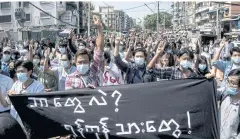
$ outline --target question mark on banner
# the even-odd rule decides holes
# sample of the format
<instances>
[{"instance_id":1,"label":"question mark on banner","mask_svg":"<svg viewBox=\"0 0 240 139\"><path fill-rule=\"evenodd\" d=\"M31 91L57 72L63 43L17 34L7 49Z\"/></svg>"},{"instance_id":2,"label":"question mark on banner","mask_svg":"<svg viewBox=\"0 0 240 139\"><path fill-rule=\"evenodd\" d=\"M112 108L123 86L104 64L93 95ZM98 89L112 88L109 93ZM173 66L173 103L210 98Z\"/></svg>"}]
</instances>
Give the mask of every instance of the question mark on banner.
<instances>
[{"instance_id":1,"label":"question mark on banner","mask_svg":"<svg viewBox=\"0 0 240 139\"><path fill-rule=\"evenodd\" d=\"M115 105L118 106L118 103L122 95L119 91L115 90L111 96L114 98L116 93L117 95L118 93L118 96L115 102ZM116 107L115 112L118 112L120 110L117 108Z\"/></svg>"}]
</instances>

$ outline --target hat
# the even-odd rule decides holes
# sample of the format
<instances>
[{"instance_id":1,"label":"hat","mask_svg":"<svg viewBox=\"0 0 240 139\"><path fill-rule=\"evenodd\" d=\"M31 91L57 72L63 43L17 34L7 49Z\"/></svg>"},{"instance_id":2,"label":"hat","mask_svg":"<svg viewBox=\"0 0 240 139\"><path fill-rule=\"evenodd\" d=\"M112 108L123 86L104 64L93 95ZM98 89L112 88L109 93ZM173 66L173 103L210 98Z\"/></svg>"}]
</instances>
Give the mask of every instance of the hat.
<instances>
[{"instance_id":1,"label":"hat","mask_svg":"<svg viewBox=\"0 0 240 139\"><path fill-rule=\"evenodd\" d=\"M5 47L3 50L3 52L7 52L5 51L11 52L11 48L9 47Z\"/></svg>"}]
</instances>

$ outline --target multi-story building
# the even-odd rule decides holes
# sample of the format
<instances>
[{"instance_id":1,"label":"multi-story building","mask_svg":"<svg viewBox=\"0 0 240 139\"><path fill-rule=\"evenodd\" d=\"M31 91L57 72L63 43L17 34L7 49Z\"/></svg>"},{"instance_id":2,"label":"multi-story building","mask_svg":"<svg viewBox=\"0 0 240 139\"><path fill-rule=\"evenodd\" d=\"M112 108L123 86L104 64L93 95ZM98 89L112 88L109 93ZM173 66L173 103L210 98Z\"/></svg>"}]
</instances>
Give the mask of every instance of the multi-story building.
<instances>
[{"instance_id":1,"label":"multi-story building","mask_svg":"<svg viewBox=\"0 0 240 139\"><path fill-rule=\"evenodd\" d=\"M124 17L125 13L123 11L119 10L115 10L114 13L115 11L116 19L116 28L115 26L116 31L120 32L124 31L125 22L125 18Z\"/></svg>"},{"instance_id":2,"label":"multi-story building","mask_svg":"<svg viewBox=\"0 0 240 139\"><path fill-rule=\"evenodd\" d=\"M100 6L99 8L99 12L101 15L102 20L105 25L106 25L108 29L113 30L115 30L116 18L116 16L114 10L114 6Z\"/></svg>"},{"instance_id":3,"label":"multi-story building","mask_svg":"<svg viewBox=\"0 0 240 139\"><path fill-rule=\"evenodd\" d=\"M77 28L82 28L82 19L80 19L82 12L79 12L78 8L83 6L77 2L67 2L61 1L57 2L45 1L31 1L32 5L28 2L24 2L18 1L20 2L0 2L0 31L6 31L10 30L14 34L12 39L18 40L29 39L36 39L40 40L42 38L49 38L54 41L56 34L62 29L69 28L78 29ZM26 15L24 20L17 20L15 14L16 9L20 10ZM7 36L10 37L12 36Z\"/></svg>"},{"instance_id":4,"label":"multi-story building","mask_svg":"<svg viewBox=\"0 0 240 139\"><path fill-rule=\"evenodd\" d=\"M130 18L126 13L125 15L125 23L124 30L127 31L131 28L130 23Z\"/></svg>"}]
</instances>

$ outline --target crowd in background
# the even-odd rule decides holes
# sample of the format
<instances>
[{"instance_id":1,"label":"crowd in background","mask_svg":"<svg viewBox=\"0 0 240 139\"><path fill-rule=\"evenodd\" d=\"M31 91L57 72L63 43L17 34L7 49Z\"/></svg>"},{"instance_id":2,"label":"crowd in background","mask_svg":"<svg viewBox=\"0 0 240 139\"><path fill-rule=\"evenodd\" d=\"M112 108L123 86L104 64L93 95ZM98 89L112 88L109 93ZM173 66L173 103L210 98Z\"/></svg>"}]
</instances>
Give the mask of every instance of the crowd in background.
<instances>
[{"instance_id":1,"label":"crowd in background","mask_svg":"<svg viewBox=\"0 0 240 139\"><path fill-rule=\"evenodd\" d=\"M154 82L164 80L168 80L192 78L216 78L219 84L218 93L218 100L221 102L220 107L221 139L229 139L233 137L239 138L239 103L240 97L239 93L240 85L240 48L232 46L231 38L222 38L221 40L211 41L207 46L201 46L199 39L195 43L195 48L184 45L180 38L170 38L161 34L132 32L127 36L119 34L109 33L104 34L102 28L102 23L98 20L94 22L97 26L98 36L88 36L74 35L72 31L69 33L67 38L63 38L54 43L47 40L38 41L30 40L13 45L9 42L5 41L0 44L1 60L0 64L1 68L0 81L1 90L0 99L0 112L10 112L13 117L23 126L19 117L6 94L46 93L54 91L60 91L84 88L94 88L100 86L106 86L141 83Z\"/></svg>"}]
</instances>

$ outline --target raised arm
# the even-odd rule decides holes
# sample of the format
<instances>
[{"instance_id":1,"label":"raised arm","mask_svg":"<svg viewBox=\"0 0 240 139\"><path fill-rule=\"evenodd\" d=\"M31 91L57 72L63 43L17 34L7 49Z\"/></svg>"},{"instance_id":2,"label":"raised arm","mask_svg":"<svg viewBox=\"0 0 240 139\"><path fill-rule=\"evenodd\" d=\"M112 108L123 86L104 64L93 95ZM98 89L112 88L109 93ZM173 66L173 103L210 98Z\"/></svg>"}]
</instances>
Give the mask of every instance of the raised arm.
<instances>
[{"instance_id":1,"label":"raised arm","mask_svg":"<svg viewBox=\"0 0 240 139\"><path fill-rule=\"evenodd\" d=\"M122 60L119 54L119 43L120 39L118 36L115 41L115 45L114 54L115 63L120 70L124 72L127 72L128 66L129 65L122 61Z\"/></svg>"},{"instance_id":2,"label":"raised arm","mask_svg":"<svg viewBox=\"0 0 240 139\"><path fill-rule=\"evenodd\" d=\"M225 43L225 41L221 41L220 46L220 48L217 52L212 61L213 62L215 62L219 59L220 55L221 52L224 47Z\"/></svg>"},{"instance_id":3,"label":"raised arm","mask_svg":"<svg viewBox=\"0 0 240 139\"><path fill-rule=\"evenodd\" d=\"M164 51L163 42L161 42L158 46L157 52L156 53L152 60L151 60L147 66L148 69L152 69L154 66L156 62L163 53Z\"/></svg>"}]
</instances>

